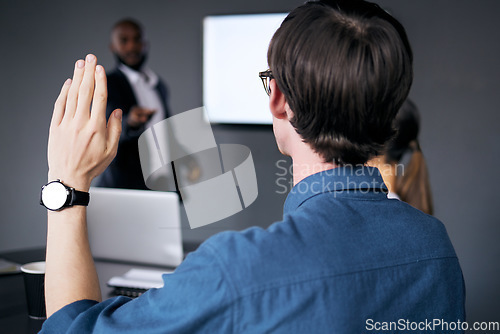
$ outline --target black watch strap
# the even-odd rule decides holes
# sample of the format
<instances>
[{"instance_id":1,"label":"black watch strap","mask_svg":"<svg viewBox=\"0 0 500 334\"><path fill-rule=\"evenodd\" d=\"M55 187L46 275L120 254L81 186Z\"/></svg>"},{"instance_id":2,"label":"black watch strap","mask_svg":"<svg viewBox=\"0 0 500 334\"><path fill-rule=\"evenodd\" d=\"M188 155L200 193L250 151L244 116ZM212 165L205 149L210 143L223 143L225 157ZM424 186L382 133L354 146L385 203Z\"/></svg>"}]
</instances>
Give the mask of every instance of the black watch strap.
<instances>
[{"instance_id":1,"label":"black watch strap","mask_svg":"<svg viewBox=\"0 0 500 334\"><path fill-rule=\"evenodd\" d=\"M73 189L75 188L70 188L71 196L68 205L69 206L77 205L88 206L90 200L90 196L88 192L84 192Z\"/></svg>"}]
</instances>

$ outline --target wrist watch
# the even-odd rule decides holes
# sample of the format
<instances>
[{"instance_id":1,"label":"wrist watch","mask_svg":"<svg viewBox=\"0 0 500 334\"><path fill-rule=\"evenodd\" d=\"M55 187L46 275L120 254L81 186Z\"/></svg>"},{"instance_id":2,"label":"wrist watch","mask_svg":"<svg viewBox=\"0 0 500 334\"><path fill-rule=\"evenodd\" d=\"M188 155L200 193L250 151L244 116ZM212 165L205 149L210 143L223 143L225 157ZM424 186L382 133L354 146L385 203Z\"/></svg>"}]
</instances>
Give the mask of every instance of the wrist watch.
<instances>
[{"instance_id":1,"label":"wrist watch","mask_svg":"<svg viewBox=\"0 0 500 334\"><path fill-rule=\"evenodd\" d=\"M58 211L64 208L69 207L76 205L88 206L90 200L90 196L88 192L79 191L65 185L60 181L60 180L56 180L48 183L41 188L40 200L40 204L44 206L48 209L54 211Z\"/></svg>"}]
</instances>

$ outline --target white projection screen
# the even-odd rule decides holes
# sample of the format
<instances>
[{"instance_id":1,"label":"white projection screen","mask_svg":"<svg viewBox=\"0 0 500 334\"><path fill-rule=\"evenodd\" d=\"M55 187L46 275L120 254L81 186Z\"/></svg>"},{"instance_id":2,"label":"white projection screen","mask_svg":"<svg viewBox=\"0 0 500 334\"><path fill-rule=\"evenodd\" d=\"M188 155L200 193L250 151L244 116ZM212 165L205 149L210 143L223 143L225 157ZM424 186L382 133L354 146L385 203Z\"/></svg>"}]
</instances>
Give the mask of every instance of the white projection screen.
<instances>
[{"instance_id":1,"label":"white projection screen","mask_svg":"<svg viewBox=\"0 0 500 334\"><path fill-rule=\"evenodd\" d=\"M265 92L257 72L267 70L267 49L271 38L287 14L286 13L274 14L222 15L205 17L203 24L203 103L206 109L210 122L215 123L238 124L271 124L272 120L268 105L268 97Z\"/></svg>"}]
</instances>

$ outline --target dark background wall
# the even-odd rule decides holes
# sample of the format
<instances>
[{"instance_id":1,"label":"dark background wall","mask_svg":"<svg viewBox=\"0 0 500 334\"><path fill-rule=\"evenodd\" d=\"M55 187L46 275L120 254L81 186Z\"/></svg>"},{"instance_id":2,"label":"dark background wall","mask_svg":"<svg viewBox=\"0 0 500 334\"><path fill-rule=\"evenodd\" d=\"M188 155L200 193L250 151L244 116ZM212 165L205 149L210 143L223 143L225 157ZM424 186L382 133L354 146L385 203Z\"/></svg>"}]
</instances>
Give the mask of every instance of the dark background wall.
<instances>
[{"instance_id":1,"label":"dark background wall","mask_svg":"<svg viewBox=\"0 0 500 334\"><path fill-rule=\"evenodd\" d=\"M168 81L171 92L171 107L175 113L202 106L202 20L205 15L271 12L287 12L302 1L237 0L149 1L116 0L112 1L0 1L0 116L0 176L0 251L43 246L45 242L46 224L45 212L38 204L39 188L46 180L46 142L53 103L64 80L71 76L74 61L90 52L95 53L102 65L109 69L115 64L108 50L108 33L113 22L126 16L135 17L145 24L151 45L149 65ZM498 182L494 171L499 164L500 143L498 101L500 70L500 20L496 17L500 10L500 2L495 0L381 0L380 4L393 13L406 26L415 54L415 79L410 96L419 105L422 115L421 143L429 165L437 216L444 222L460 258L467 286L467 308L469 320L500 321L500 242L500 203L496 193ZM216 138L221 143L241 143L251 148L257 171L260 198L245 211L215 224L195 230L184 227L184 237L189 240L201 240L218 231L226 229L241 229L251 225L267 226L281 216L282 205L286 195L281 193L289 175L282 176L282 166L288 165L288 160L280 156L276 148L270 127L234 126L214 126ZM228 84L238 85L238 77Z\"/></svg>"}]
</instances>

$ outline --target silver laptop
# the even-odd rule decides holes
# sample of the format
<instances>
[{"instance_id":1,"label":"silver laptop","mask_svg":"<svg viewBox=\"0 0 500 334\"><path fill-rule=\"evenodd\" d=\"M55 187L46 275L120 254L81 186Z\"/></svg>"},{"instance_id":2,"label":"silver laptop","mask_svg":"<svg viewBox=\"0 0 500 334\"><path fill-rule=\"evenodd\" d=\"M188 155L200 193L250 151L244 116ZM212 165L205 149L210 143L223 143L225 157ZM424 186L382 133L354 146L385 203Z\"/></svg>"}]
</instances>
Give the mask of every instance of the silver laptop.
<instances>
[{"instance_id":1,"label":"silver laptop","mask_svg":"<svg viewBox=\"0 0 500 334\"><path fill-rule=\"evenodd\" d=\"M179 195L174 192L167 192L91 187L90 192L90 201L87 212L88 232L92 253L95 258L173 267L179 266L183 258Z\"/></svg>"}]
</instances>

